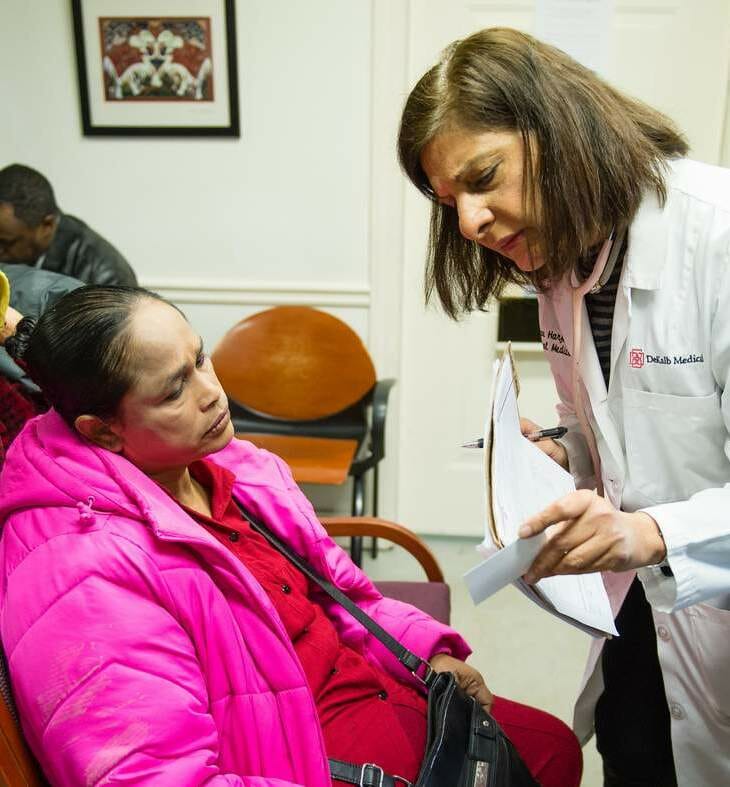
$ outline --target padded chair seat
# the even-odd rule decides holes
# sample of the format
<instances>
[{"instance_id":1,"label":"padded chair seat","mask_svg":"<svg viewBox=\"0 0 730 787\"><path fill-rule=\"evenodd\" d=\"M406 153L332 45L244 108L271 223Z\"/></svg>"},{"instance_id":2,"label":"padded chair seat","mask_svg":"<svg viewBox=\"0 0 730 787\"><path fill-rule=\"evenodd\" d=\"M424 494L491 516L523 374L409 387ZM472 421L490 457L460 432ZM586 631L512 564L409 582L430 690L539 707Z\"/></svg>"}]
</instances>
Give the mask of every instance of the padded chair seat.
<instances>
[{"instance_id":1,"label":"padded chair seat","mask_svg":"<svg viewBox=\"0 0 730 787\"><path fill-rule=\"evenodd\" d=\"M247 440L259 447L267 450L282 458L290 467L294 478L300 483L328 484L337 485L345 483L358 446L357 440L347 440L287 435L237 432L236 437Z\"/></svg>"},{"instance_id":2,"label":"padded chair seat","mask_svg":"<svg viewBox=\"0 0 730 787\"><path fill-rule=\"evenodd\" d=\"M445 582L380 581L375 583L380 592L386 597L408 603L425 612L438 621L448 625L450 621L450 588Z\"/></svg>"}]
</instances>

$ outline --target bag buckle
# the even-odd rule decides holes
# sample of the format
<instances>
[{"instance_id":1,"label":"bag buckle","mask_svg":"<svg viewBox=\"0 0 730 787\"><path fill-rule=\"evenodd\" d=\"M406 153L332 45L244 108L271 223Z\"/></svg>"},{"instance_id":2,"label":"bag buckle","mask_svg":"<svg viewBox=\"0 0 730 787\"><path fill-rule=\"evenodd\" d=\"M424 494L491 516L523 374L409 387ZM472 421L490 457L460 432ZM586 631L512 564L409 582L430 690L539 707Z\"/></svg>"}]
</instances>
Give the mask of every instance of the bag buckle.
<instances>
[{"instance_id":1,"label":"bag buckle","mask_svg":"<svg viewBox=\"0 0 730 787\"><path fill-rule=\"evenodd\" d=\"M362 766L359 784L359 787L383 787L384 779L384 772L381 767L373 763L367 763ZM378 778L377 782L369 780L365 782L367 769L372 769L373 773L367 775Z\"/></svg>"},{"instance_id":2,"label":"bag buckle","mask_svg":"<svg viewBox=\"0 0 730 787\"><path fill-rule=\"evenodd\" d=\"M430 687L431 682L435 672L426 661L421 660L419 664L411 671L411 674L420 681L427 687ZM423 676L418 673L418 670L423 667L424 668L423 672Z\"/></svg>"}]
</instances>

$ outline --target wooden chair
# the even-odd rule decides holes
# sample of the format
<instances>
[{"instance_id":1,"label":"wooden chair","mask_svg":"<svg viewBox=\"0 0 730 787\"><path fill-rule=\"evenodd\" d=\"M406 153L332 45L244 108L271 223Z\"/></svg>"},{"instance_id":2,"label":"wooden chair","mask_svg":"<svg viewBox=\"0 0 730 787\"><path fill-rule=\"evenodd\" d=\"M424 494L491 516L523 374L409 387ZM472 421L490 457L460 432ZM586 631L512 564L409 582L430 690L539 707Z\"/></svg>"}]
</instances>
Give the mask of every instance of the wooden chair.
<instances>
[{"instance_id":1,"label":"wooden chair","mask_svg":"<svg viewBox=\"0 0 730 787\"><path fill-rule=\"evenodd\" d=\"M385 426L388 396L394 380L377 380L372 360L359 337L348 325L330 314L309 307L284 306L269 309L246 318L229 330L214 350L211 357L217 375L229 399L236 435L281 456L291 468L297 483L343 484L350 475L353 479L352 515L358 517L365 513L365 473L373 469L373 517L378 514L378 464L385 455ZM362 539L356 536L352 543L352 558L361 565Z\"/></svg>"},{"instance_id":2,"label":"wooden chair","mask_svg":"<svg viewBox=\"0 0 730 787\"><path fill-rule=\"evenodd\" d=\"M0 721L0 786L5 787L46 787L47 783L44 779L33 757L23 739L12 698L3 655L0 650Z\"/></svg>"},{"instance_id":3,"label":"wooden chair","mask_svg":"<svg viewBox=\"0 0 730 787\"><path fill-rule=\"evenodd\" d=\"M369 537L388 540L405 549L414 557L426 574L426 581L408 581L398 580L376 581L375 584L384 596L407 602L426 612L435 619L447 624L450 622L450 588L445 582L441 569L434 555L422 539L410 530L396 523L373 517L324 517L320 520L326 528L330 536Z\"/></svg>"},{"instance_id":4,"label":"wooden chair","mask_svg":"<svg viewBox=\"0 0 730 787\"><path fill-rule=\"evenodd\" d=\"M441 622L448 623L450 616L450 589L444 582L441 570L433 554L424 542L410 530L391 522L375 518L332 517L321 520L332 537L343 536L375 537L390 540L404 548L413 555L425 572L427 581L392 581L375 583L384 595L414 604ZM0 649L0 787L48 787L32 755L25 744L18 724L2 653Z\"/></svg>"}]
</instances>

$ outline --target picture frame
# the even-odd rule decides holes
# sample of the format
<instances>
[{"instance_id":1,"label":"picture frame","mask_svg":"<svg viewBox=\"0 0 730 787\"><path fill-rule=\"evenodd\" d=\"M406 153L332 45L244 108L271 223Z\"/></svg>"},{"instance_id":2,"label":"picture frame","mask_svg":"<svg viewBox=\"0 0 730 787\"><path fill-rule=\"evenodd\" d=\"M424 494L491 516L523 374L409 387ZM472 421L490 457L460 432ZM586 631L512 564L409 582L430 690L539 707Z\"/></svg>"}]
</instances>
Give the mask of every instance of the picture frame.
<instances>
[{"instance_id":1,"label":"picture frame","mask_svg":"<svg viewBox=\"0 0 730 787\"><path fill-rule=\"evenodd\" d=\"M234 0L71 0L83 136L174 137L240 137L235 14Z\"/></svg>"}]
</instances>

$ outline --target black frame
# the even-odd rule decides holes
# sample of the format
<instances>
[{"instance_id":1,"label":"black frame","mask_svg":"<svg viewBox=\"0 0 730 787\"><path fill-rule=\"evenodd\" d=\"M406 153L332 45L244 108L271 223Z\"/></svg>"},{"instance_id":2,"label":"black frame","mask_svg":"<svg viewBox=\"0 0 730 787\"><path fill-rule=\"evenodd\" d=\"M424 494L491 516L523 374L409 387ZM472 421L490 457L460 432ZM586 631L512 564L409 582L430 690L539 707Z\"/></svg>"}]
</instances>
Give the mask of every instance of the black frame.
<instances>
[{"instance_id":1,"label":"black frame","mask_svg":"<svg viewBox=\"0 0 730 787\"><path fill-rule=\"evenodd\" d=\"M82 0L71 0L82 124L84 136L177 137L240 137L240 122L238 100L238 81L235 12L235 0L224 0L226 31L226 51L227 55L229 124L225 126L100 126L93 125L90 110L86 57L83 32Z\"/></svg>"}]
</instances>

